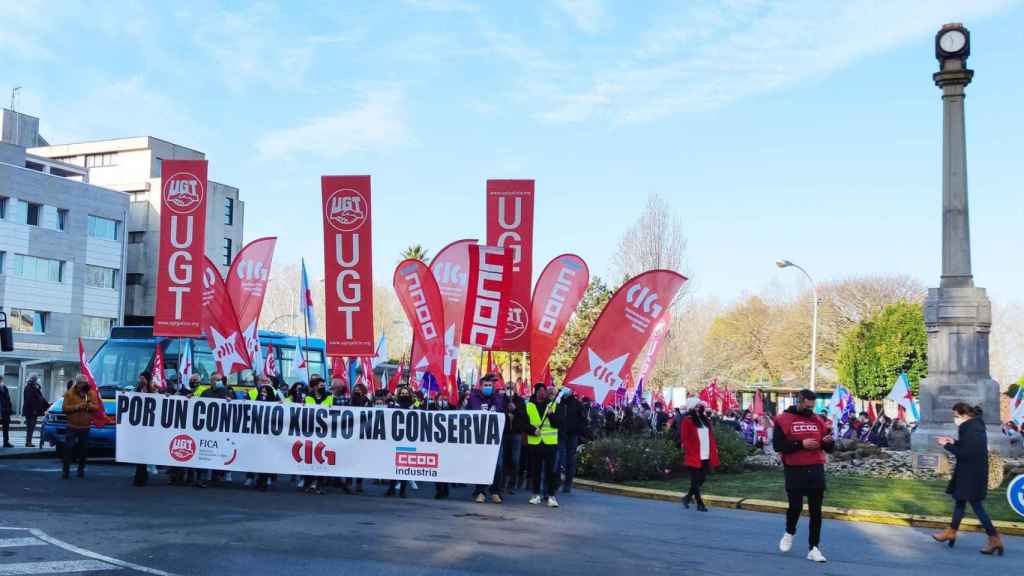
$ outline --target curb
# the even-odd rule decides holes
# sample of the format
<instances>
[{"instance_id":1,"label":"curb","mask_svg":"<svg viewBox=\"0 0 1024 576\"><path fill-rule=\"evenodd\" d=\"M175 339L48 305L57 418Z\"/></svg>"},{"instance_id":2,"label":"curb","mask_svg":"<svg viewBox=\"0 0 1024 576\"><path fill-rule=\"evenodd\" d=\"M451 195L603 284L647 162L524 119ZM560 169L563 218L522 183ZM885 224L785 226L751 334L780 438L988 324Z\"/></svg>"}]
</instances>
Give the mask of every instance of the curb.
<instances>
[{"instance_id":1,"label":"curb","mask_svg":"<svg viewBox=\"0 0 1024 576\"><path fill-rule=\"evenodd\" d=\"M0 460L17 459L52 459L57 457L56 449L52 448L9 448L5 449L0 449Z\"/></svg>"},{"instance_id":2,"label":"curb","mask_svg":"<svg viewBox=\"0 0 1024 576\"><path fill-rule=\"evenodd\" d=\"M952 518L855 509L851 509L823 506L823 515L825 519L935 529L941 529L949 526ZM673 502L681 502L684 493L677 491L641 488L581 479L574 479L573 486L601 493L645 499ZM770 513L785 514L789 504L783 502L744 498L703 495L705 504L713 507ZM1024 536L1024 522L993 521L994 525L1001 534L1015 536ZM964 518L960 530L967 532L984 532L980 524L975 518Z\"/></svg>"}]
</instances>

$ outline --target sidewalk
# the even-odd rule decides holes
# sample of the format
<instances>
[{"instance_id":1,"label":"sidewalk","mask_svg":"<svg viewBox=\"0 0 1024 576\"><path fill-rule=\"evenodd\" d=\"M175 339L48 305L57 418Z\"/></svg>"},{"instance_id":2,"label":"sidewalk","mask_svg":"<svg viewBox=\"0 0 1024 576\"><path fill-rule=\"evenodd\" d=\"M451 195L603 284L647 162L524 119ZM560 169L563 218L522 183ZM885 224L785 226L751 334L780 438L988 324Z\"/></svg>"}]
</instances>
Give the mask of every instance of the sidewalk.
<instances>
[{"instance_id":1,"label":"sidewalk","mask_svg":"<svg viewBox=\"0 0 1024 576\"><path fill-rule=\"evenodd\" d=\"M32 448L25 447L26 434L26 430L23 428L19 430L12 429L10 432L10 442L16 447L12 448L0 448L0 459L9 458L56 458L56 449L48 445L42 446L40 444L41 426L37 426L37 430L34 432L33 441L36 447Z\"/></svg>"},{"instance_id":2,"label":"sidewalk","mask_svg":"<svg viewBox=\"0 0 1024 576\"><path fill-rule=\"evenodd\" d=\"M928 516L866 510L839 508L823 506L823 518L844 521L938 529L946 528L952 519L945 517ZM676 491L642 488L580 479L575 479L573 486L597 492L639 498L675 502L681 502L684 493ZM721 497L705 494L703 498L706 504L711 507L739 509L751 511L785 514L788 507L788 503L764 500L729 497ZM995 521L995 526L1003 535L1024 536L1024 522L1015 522ZM961 531L982 532L981 524L974 518L965 518L961 526Z\"/></svg>"}]
</instances>

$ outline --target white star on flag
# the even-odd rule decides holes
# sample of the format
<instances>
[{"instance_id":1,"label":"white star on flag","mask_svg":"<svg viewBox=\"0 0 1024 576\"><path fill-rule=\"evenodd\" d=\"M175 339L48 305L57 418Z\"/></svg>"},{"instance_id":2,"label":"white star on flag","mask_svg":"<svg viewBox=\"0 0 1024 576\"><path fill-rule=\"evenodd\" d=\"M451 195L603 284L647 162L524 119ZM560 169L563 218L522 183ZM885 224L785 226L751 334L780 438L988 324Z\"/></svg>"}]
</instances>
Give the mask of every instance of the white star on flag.
<instances>
[{"instance_id":1,"label":"white star on flag","mask_svg":"<svg viewBox=\"0 0 1024 576\"><path fill-rule=\"evenodd\" d=\"M226 337L221 335L213 326L210 327L214 340L214 354L216 361L220 364L222 372L226 375L232 373L233 367L237 364L245 368L246 364L242 358L236 345L237 333L233 333Z\"/></svg>"},{"instance_id":2,"label":"white star on flag","mask_svg":"<svg viewBox=\"0 0 1024 576\"><path fill-rule=\"evenodd\" d=\"M586 386L592 388L594 395L593 401L603 404L609 391L619 388L623 384L620 374L629 355L627 353L609 362L605 362L601 357L592 350L587 348L590 370L569 383L574 386Z\"/></svg>"},{"instance_id":3,"label":"white star on flag","mask_svg":"<svg viewBox=\"0 0 1024 576\"><path fill-rule=\"evenodd\" d=\"M257 335L257 323L255 319L250 325L243 330L243 336L250 358L253 360L254 366L257 370L262 370L263 366L259 362L261 355L260 344Z\"/></svg>"}]
</instances>

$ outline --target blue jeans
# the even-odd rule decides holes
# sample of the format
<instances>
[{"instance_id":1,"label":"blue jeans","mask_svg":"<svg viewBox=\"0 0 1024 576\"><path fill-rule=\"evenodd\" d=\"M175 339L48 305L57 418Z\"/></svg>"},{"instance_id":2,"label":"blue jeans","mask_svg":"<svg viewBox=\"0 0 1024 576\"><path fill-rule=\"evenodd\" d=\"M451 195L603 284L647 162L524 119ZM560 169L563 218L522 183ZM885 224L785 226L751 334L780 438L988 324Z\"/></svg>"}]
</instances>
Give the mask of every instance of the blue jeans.
<instances>
[{"instance_id":1,"label":"blue jeans","mask_svg":"<svg viewBox=\"0 0 1024 576\"><path fill-rule=\"evenodd\" d=\"M988 535L995 535L996 531L990 517L984 507L982 500L969 502L977 518L984 528ZM951 525L954 530L958 530L961 522L965 514L967 501L961 500L956 500Z\"/></svg>"},{"instance_id":2,"label":"blue jeans","mask_svg":"<svg viewBox=\"0 0 1024 576\"><path fill-rule=\"evenodd\" d=\"M560 469L564 476L564 481L563 486L571 489L576 469L576 453L579 441L578 435L570 435L559 441L555 469L557 475Z\"/></svg>"}]
</instances>

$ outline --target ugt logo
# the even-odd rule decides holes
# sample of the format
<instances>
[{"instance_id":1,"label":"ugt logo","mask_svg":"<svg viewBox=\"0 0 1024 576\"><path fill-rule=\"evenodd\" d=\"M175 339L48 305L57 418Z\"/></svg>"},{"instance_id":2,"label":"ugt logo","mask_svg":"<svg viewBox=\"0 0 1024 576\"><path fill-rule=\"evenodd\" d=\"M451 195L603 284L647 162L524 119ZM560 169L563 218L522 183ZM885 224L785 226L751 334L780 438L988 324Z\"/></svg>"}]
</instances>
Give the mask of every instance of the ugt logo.
<instances>
[{"instance_id":1,"label":"ugt logo","mask_svg":"<svg viewBox=\"0 0 1024 576\"><path fill-rule=\"evenodd\" d=\"M183 215L192 213L201 204L204 193L201 181L191 173L185 172L178 172L166 180L162 193L164 204L174 212Z\"/></svg>"},{"instance_id":2,"label":"ugt logo","mask_svg":"<svg viewBox=\"0 0 1024 576\"><path fill-rule=\"evenodd\" d=\"M635 284L628 289L626 295L626 302L632 306L625 308L625 314L634 329L641 333L646 332L652 321L660 316L663 310L662 306L658 302L658 294L647 287L640 284Z\"/></svg>"},{"instance_id":3,"label":"ugt logo","mask_svg":"<svg viewBox=\"0 0 1024 576\"><path fill-rule=\"evenodd\" d=\"M327 449L326 444L319 440L314 446L313 440L297 441L292 445L292 458L298 463L327 465L334 466L336 462L336 455L335 451Z\"/></svg>"},{"instance_id":4,"label":"ugt logo","mask_svg":"<svg viewBox=\"0 0 1024 576\"><path fill-rule=\"evenodd\" d=\"M359 192L353 189L342 189L336 191L329 197L326 208L327 212L327 220L334 229L343 232L350 232L359 229L366 220L366 211L367 207L365 199Z\"/></svg>"},{"instance_id":5,"label":"ugt logo","mask_svg":"<svg viewBox=\"0 0 1024 576\"><path fill-rule=\"evenodd\" d=\"M436 469L439 467L439 455L435 453L418 452L415 447L397 447L395 454L395 465L399 468L413 468Z\"/></svg>"},{"instance_id":6,"label":"ugt logo","mask_svg":"<svg viewBox=\"0 0 1024 576\"><path fill-rule=\"evenodd\" d=\"M179 462L186 462L190 460L194 457L196 450L196 443L193 438L184 434L174 436L169 446L169 453L172 458Z\"/></svg>"}]
</instances>

